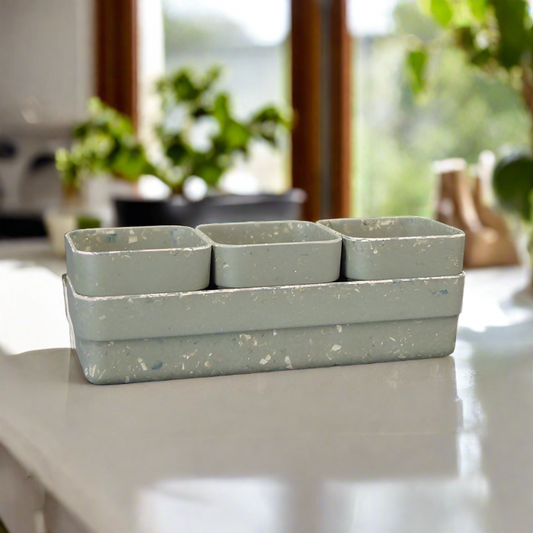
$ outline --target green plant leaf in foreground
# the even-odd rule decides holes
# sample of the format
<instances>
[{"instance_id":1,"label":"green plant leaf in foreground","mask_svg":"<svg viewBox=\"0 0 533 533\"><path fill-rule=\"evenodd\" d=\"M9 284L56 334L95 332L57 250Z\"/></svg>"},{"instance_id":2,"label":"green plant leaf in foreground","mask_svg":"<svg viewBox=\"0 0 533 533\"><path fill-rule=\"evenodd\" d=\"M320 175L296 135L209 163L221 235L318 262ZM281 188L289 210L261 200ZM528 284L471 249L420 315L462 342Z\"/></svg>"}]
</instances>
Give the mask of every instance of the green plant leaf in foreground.
<instances>
[{"instance_id":1,"label":"green plant leaf in foreground","mask_svg":"<svg viewBox=\"0 0 533 533\"><path fill-rule=\"evenodd\" d=\"M504 158L499 162L494 171L493 180L493 184L495 192L503 208L516 213L526 222L532 222L532 207L531 203L533 188L533 160L529 155L523 154L515 154Z\"/></svg>"},{"instance_id":2,"label":"green plant leaf in foreground","mask_svg":"<svg viewBox=\"0 0 533 533\"><path fill-rule=\"evenodd\" d=\"M407 77L412 90L416 95L425 89L425 77L428 59L427 51L422 47L409 51L409 52L406 58L406 65Z\"/></svg>"},{"instance_id":3,"label":"green plant leaf in foreground","mask_svg":"<svg viewBox=\"0 0 533 533\"><path fill-rule=\"evenodd\" d=\"M531 18L529 14L529 8L526 0L491 0L498 25L499 37L497 56L500 63L505 69L509 70L516 66L519 66L526 55L531 56L531 50L532 44L530 28L531 28Z\"/></svg>"},{"instance_id":4,"label":"green plant leaf in foreground","mask_svg":"<svg viewBox=\"0 0 533 533\"><path fill-rule=\"evenodd\" d=\"M470 10L474 17L479 20L483 20L486 14L487 8L487 0L467 0Z\"/></svg>"},{"instance_id":5,"label":"green plant leaf in foreground","mask_svg":"<svg viewBox=\"0 0 533 533\"><path fill-rule=\"evenodd\" d=\"M430 0L430 9L431 13L434 17L441 25L445 27L449 25L453 17L453 11L451 6L448 0Z\"/></svg>"}]
</instances>

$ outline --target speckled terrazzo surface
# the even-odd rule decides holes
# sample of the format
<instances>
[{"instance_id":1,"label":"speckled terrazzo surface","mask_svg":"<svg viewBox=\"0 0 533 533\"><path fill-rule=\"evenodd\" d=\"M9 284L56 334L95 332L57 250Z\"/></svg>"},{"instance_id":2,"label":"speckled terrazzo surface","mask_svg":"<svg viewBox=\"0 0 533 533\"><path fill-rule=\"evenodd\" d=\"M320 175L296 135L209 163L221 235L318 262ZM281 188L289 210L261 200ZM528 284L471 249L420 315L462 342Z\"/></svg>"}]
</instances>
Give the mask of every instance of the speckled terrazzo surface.
<instances>
[{"instance_id":1,"label":"speckled terrazzo surface","mask_svg":"<svg viewBox=\"0 0 533 533\"><path fill-rule=\"evenodd\" d=\"M331 219L318 222L341 235L343 240L343 274L347 279L370 280L455 275L462 271L463 263L465 237L464 232L433 220L419 217L386 217L371 219Z\"/></svg>"},{"instance_id":2,"label":"speckled terrazzo surface","mask_svg":"<svg viewBox=\"0 0 533 533\"><path fill-rule=\"evenodd\" d=\"M340 282L327 284L265 288L216 290L152 295L89 298L77 295L65 276L64 283L72 329L72 338L86 377L94 383L121 383L342 365L450 355L455 346L456 326L462 300L464 278L462 274L450 277L362 282Z\"/></svg>"},{"instance_id":3,"label":"speckled terrazzo surface","mask_svg":"<svg viewBox=\"0 0 533 533\"><path fill-rule=\"evenodd\" d=\"M213 248L213 260L212 271L214 284L220 287L235 288L312 284L337 281L340 274L342 243L340 236L327 228L314 223L297 221L284 221L282 222L257 222L226 224L213 224L201 225L196 229L210 240Z\"/></svg>"},{"instance_id":4,"label":"speckled terrazzo surface","mask_svg":"<svg viewBox=\"0 0 533 533\"><path fill-rule=\"evenodd\" d=\"M105 296L131 294L161 293L175 291L190 291L204 289L209 285L210 278L211 246L202 234L191 228L179 226L147 226L149 227L112 228L77 230L67 233L65 242L67 269L72 284L80 294L91 296Z\"/></svg>"}]
</instances>

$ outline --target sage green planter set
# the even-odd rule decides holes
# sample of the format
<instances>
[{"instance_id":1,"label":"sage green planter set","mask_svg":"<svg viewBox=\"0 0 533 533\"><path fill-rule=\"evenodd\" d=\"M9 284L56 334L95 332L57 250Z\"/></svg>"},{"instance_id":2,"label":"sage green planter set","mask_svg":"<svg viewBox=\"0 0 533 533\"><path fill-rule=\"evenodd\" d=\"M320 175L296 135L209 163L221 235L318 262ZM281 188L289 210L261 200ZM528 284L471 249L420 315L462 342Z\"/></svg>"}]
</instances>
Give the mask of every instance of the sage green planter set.
<instances>
[{"instance_id":1,"label":"sage green planter set","mask_svg":"<svg viewBox=\"0 0 533 533\"><path fill-rule=\"evenodd\" d=\"M78 230L66 234L67 272L63 279L73 342L86 378L95 385L320 367L448 356L454 349L464 283L463 264L464 232L425 218L396 217L375 219L331 219L314 223L294 221L200 225L197 229L173 226Z\"/></svg>"}]
</instances>

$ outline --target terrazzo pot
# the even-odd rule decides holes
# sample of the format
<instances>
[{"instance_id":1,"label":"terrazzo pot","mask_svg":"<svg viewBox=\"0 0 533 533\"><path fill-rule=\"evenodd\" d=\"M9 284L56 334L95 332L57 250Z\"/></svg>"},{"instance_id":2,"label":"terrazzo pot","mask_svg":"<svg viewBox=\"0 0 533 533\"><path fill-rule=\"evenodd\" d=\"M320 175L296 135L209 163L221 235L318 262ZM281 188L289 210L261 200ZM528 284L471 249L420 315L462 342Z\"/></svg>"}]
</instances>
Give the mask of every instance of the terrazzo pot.
<instances>
[{"instance_id":1,"label":"terrazzo pot","mask_svg":"<svg viewBox=\"0 0 533 533\"><path fill-rule=\"evenodd\" d=\"M210 277L211 245L204 236L192 228L180 226L149 226L143 227L92 229L70 231L65 236L67 272L73 287L79 294L87 296L111 296L160 293L183 291L193 291L203 289L209 285Z\"/></svg>"},{"instance_id":2,"label":"terrazzo pot","mask_svg":"<svg viewBox=\"0 0 533 533\"><path fill-rule=\"evenodd\" d=\"M336 232L343 240L343 275L348 279L363 280L396 279L456 275L462 271L463 265L465 235L463 231L430 219L419 217L387 217L370 219L336 219L322 220L317 223Z\"/></svg>"},{"instance_id":3,"label":"terrazzo pot","mask_svg":"<svg viewBox=\"0 0 533 533\"><path fill-rule=\"evenodd\" d=\"M339 277L342 242L341 237L323 226L308 222L291 221L281 222L256 222L200 225L196 228L209 239L213 248L212 276L216 287L237 288L311 284L336 281Z\"/></svg>"}]
</instances>

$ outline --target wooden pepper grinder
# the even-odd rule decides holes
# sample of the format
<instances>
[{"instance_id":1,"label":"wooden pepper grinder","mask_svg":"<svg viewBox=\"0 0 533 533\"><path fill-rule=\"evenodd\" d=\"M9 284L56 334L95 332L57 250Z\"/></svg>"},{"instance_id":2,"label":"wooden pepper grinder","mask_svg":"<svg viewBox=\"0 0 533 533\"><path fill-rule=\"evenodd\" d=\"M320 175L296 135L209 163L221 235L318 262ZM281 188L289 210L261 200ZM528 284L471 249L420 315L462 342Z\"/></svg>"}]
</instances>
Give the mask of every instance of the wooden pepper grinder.
<instances>
[{"instance_id":1,"label":"wooden pepper grinder","mask_svg":"<svg viewBox=\"0 0 533 533\"><path fill-rule=\"evenodd\" d=\"M464 268L471 268L504 265L515 265L519 263L518 254L505 223L504 219L489 208L484 197L484 185L487 180L476 176L472 190L466 173L467 165L465 159L447 159L435 163L434 170L440 181L439 197L436 216L437 220L463 230L466 234Z\"/></svg>"}]
</instances>

